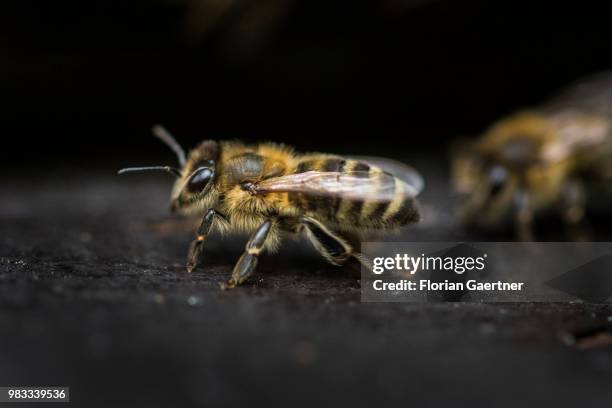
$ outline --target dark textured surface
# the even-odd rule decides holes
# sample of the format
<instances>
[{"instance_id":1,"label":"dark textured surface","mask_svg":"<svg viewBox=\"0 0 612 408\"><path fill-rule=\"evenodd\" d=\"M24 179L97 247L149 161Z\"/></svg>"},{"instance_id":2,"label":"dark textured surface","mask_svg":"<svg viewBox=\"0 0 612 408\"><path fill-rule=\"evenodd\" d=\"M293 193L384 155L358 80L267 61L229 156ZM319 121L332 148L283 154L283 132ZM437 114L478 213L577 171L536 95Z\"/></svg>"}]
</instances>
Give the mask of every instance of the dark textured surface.
<instances>
[{"instance_id":1,"label":"dark textured surface","mask_svg":"<svg viewBox=\"0 0 612 408\"><path fill-rule=\"evenodd\" d=\"M182 273L186 250L197 220L172 219L165 214L169 182L154 176L116 177L109 171L76 176L61 173L36 179L26 178L4 181L0 206L1 240L0 253L0 385L69 385L73 406L150 406L219 405L246 406L282 403L287 406L324 404L379 405L381 401L399 402L406 406L531 406L535 404L567 406L608 404L612 397L612 350L607 347L581 351L560 342L558 333L612 326L612 309L609 305L565 304L361 304L359 281L320 261L314 252L295 242L287 244L276 257L263 256L255 282L230 292L219 291L218 283L227 278L244 242L237 238L211 239L205 266L190 276ZM433 169L425 174L430 183L423 197L425 220L421 226L404 231L405 240L456 240L468 237L453 224L442 170Z\"/></svg>"}]
</instances>

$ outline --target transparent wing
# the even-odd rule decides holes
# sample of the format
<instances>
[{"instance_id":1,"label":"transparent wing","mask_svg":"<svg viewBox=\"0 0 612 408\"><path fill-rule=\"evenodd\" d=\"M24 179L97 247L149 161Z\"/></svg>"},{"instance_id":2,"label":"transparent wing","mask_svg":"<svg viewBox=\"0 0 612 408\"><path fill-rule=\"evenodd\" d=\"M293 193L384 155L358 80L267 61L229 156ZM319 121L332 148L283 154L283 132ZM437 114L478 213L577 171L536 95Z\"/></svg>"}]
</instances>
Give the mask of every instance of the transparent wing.
<instances>
[{"instance_id":1,"label":"transparent wing","mask_svg":"<svg viewBox=\"0 0 612 408\"><path fill-rule=\"evenodd\" d=\"M607 118L599 116L593 116L579 112L571 111L560 111L547 117L548 122L555 131L556 139L545 146L542 151L542 158L549 162L558 162L566 159L576 153L586 152L597 153L599 149L610 150L612 141L610 135L612 131L611 123Z\"/></svg>"},{"instance_id":2,"label":"transparent wing","mask_svg":"<svg viewBox=\"0 0 612 408\"><path fill-rule=\"evenodd\" d=\"M553 162L563 160L576 153L589 152L597 153L598 150L610 151L612 147L612 72L604 72L593 76L579 79L545 104L537 109L547 121L557 137L554 142L548 144L543 152L543 159Z\"/></svg>"},{"instance_id":3,"label":"transparent wing","mask_svg":"<svg viewBox=\"0 0 612 408\"><path fill-rule=\"evenodd\" d=\"M416 192L415 195L420 194L424 188L425 183L420 173L412 167L399 161L383 157L369 156L350 156L349 158L357 160L379 168L391 174L411 187Z\"/></svg>"},{"instance_id":4,"label":"transparent wing","mask_svg":"<svg viewBox=\"0 0 612 408\"><path fill-rule=\"evenodd\" d=\"M417 190L410 185L386 172L382 171L376 174L365 171L341 172L310 171L302 173L292 174L260 181L254 187L255 191L259 193L284 192L295 192L309 195L338 197L357 200L391 201L400 196L413 198L418 194Z\"/></svg>"},{"instance_id":5,"label":"transparent wing","mask_svg":"<svg viewBox=\"0 0 612 408\"><path fill-rule=\"evenodd\" d=\"M612 71L607 71L581 78L573 82L538 109L545 114L568 110L604 116L612 119Z\"/></svg>"}]
</instances>

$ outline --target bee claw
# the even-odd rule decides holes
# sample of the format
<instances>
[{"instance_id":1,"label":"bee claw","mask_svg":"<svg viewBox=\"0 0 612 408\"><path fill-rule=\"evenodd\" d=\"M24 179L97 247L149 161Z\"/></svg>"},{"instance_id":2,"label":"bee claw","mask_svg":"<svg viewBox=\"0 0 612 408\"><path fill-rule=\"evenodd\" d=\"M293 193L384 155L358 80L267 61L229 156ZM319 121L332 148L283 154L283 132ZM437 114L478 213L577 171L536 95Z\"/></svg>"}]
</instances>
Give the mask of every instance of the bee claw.
<instances>
[{"instance_id":1,"label":"bee claw","mask_svg":"<svg viewBox=\"0 0 612 408\"><path fill-rule=\"evenodd\" d=\"M221 289L224 290L229 290L235 288L237 284L233 278L230 278L227 283L224 283L222 282L219 284Z\"/></svg>"},{"instance_id":2,"label":"bee claw","mask_svg":"<svg viewBox=\"0 0 612 408\"><path fill-rule=\"evenodd\" d=\"M197 265L194 263L190 262L186 265L186 269L188 273L192 273L194 269L195 269Z\"/></svg>"}]
</instances>

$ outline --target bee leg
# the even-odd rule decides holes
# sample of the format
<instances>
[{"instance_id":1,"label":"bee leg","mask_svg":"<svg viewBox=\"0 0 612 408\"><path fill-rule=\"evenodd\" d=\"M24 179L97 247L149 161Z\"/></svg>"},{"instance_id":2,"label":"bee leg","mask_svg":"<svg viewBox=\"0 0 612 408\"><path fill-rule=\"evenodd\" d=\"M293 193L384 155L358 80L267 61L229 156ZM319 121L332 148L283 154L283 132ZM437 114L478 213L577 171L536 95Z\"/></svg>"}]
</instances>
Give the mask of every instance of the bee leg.
<instances>
[{"instance_id":1,"label":"bee leg","mask_svg":"<svg viewBox=\"0 0 612 408\"><path fill-rule=\"evenodd\" d=\"M224 218L222 214L211 208L206 212L200 225L196 233L196 238L191 242L188 254L188 259L186 268L188 272L192 272L197 267L199 259L203 250L203 244L212 227L215 215Z\"/></svg>"},{"instance_id":2,"label":"bee leg","mask_svg":"<svg viewBox=\"0 0 612 408\"><path fill-rule=\"evenodd\" d=\"M560 206L561 216L567 228L567 234L570 239L574 241L587 241L591 239L591 232L585 217L586 195L583 184L577 180L572 179L565 184Z\"/></svg>"},{"instance_id":3,"label":"bee leg","mask_svg":"<svg viewBox=\"0 0 612 408\"><path fill-rule=\"evenodd\" d=\"M515 226L519 241L527 242L534 241L533 226L533 212L529 198L529 197L525 191L518 191L514 197L515 209Z\"/></svg>"},{"instance_id":4,"label":"bee leg","mask_svg":"<svg viewBox=\"0 0 612 408\"><path fill-rule=\"evenodd\" d=\"M303 227L307 236L317 251L323 255L331 264L339 266L347 264L357 270L362 264L367 267L369 264L366 258L355 249L359 245L359 241L357 237L345 237L333 232L323 224L317 220L309 217L302 217L299 221ZM354 265L350 265L351 261L357 261Z\"/></svg>"},{"instance_id":5,"label":"bee leg","mask_svg":"<svg viewBox=\"0 0 612 408\"><path fill-rule=\"evenodd\" d=\"M230 289L244 282L251 276L255 269L258 261L258 257L262 250L273 224L272 220L265 220L252 235L246 245L245 251L239 259L234 268L230 279L227 284L222 285L222 289Z\"/></svg>"}]
</instances>

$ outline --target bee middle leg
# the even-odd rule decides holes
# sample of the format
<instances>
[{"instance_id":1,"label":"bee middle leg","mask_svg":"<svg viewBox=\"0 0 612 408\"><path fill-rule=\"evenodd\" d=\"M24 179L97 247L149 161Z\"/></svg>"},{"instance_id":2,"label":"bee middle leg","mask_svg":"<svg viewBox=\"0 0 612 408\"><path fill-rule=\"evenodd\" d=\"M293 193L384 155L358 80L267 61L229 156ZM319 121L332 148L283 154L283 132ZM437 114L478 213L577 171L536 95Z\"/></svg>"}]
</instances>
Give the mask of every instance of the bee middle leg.
<instances>
[{"instance_id":1,"label":"bee middle leg","mask_svg":"<svg viewBox=\"0 0 612 408\"><path fill-rule=\"evenodd\" d=\"M561 217L565 224L567 232L568 238L574 241L587 241L591 239L592 234L589 226L585 218L586 196L585 190L583 184L577 180L573 179L566 182L560 204L560 208Z\"/></svg>"},{"instance_id":2,"label":"bee middle leg","mask_svg":"<svg viewBox=\"0 0 612 408\"><path fill-rule=\"evenodd\" d=\"M529 195L524 191L518 191L514 197L515 211L514 218L517 235L519 240L525 242L534 241L533 222L534 217Z\"/></svg>"},{"instance_id":3,"label":"bee middle leg","mask_svg":"<svg viewBox=\"0 0 612 408\"><path fill-rule=\"evenodd\" d=\"M260 225L256 231L252 235L246 245L245 250L234 267L231 277L227 283L222 285L222 289L231 289L247 280L253 273L257 265L259 255L263 249L270 232L273 226L273 221L269 219Z\"/></svg>"},{"instance_id":4,"label":"bee middle leg","mask_svg":"<svg viewBox=\"0 0 612 408\"><path fill-rule=\"evenodd\" d=\"M214 217L217 216L225 218L222 214L211 208L206 212L200 225L196 233L196 238L191 242L188 254L187 264L186 268L188 272L192 272L197 266L203 250L203 244L206 238L209 234L212 228Z\"/></svg>"}]
</instances>

